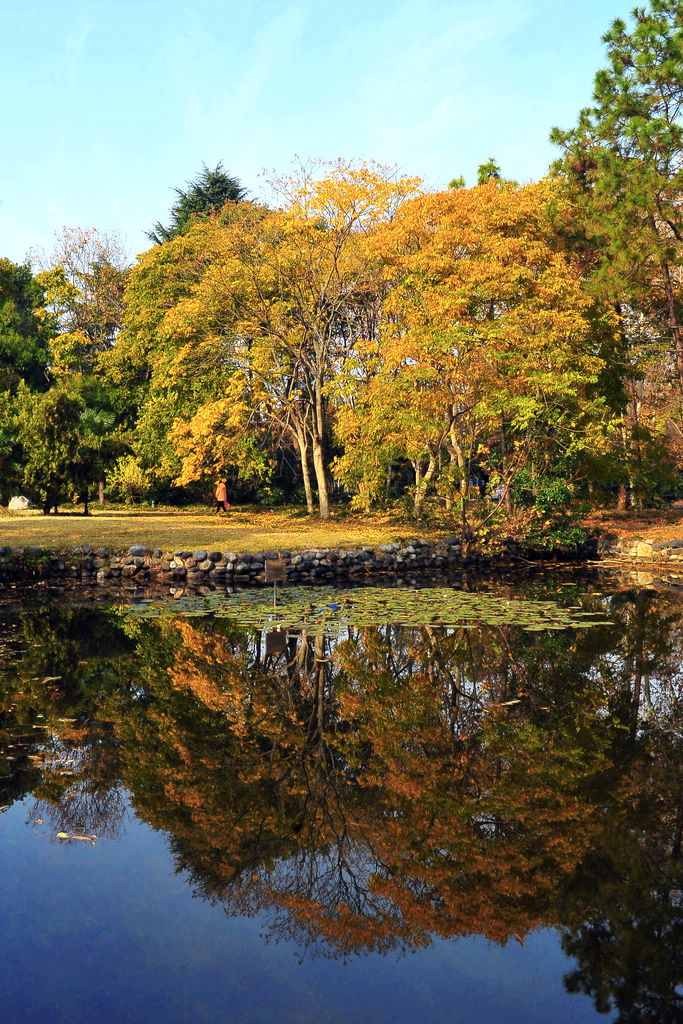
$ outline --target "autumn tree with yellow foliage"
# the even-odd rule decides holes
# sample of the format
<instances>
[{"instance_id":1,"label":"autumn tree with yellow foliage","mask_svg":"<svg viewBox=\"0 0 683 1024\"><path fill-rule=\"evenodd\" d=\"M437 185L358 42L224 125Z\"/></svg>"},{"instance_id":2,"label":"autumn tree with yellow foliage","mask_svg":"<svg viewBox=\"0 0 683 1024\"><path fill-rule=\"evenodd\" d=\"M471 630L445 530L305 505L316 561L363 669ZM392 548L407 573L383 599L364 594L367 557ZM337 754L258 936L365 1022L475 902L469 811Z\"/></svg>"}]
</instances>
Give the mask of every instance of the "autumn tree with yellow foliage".
<instances>
[{"instance_id":1,"label":"autumn tree with yellow foliage","mask_svg":"<svg viewBox=\"0 0 683 1024\"><path fill-rule=\"evenodd\" d=\"M292 444L298 454L309 513L315 505L309 464L312 460L320 517L329 516L328 470L332 385L357 344L375 336L381 312L382 256L370 242L379 226L390 223L401 203L418 189L417 179L397 178L382 167L337 163L318 180L305 168L293 179L274 183L283 202L282 209L264 214L244 204L244 211L217 238L216 255L186 304L178 306L177 318L187 315L188 346L200 360L210 359L219 344L228 339L234 376L228 395L219 403L201 407L193 420L177 423L174 434L185 457L181 478L184 482L197 476L204 464L202 453L214 447L216 435L206 425L224 423L227 433L236 431L235 408L246 397L254 413L241 419L246 429L259 420L267 426L274 441Z\"/></svg>"},{"instance_id":2,"label":"autumn tree with yellow foliage","mask_svg":"<svg viewBox=\"0 0 683 1024\"><path fill-rule=\"evenodd\" d=\"M529 460L552 460L600 443L601 401L593 394L603 364L598 352L598 332L612 330L586 292L579 267L561 245L550 216L563 201L556 186L548 181L520 188L491 181L478 187L422 195L405 204L392 222L374 236L373 243L383 262L383 275L387 290L377 337L373 345L374 369L369 375L360 372L354 352L342 387L345 403L338 417L338 432L345 449L334 470L349 483L359 487L359 503L368 503L383 488L388 464L402 456L414 469L414 512L419 516L429 486L439 485L447 501L464 494L469 477L482 471L501 484L501 492L508 501L515 472Z\"/></svg>"},{"instance_id":3,"label":"autumn tree with yellow foliage","mask_svg":"<svg viewBox=\"0 0 683 1024\"><path fill-rule=\"evenodd\" d=\"M418 179L401 177L378 165L340 163L302 167L293 177L270 182L278 208L236 201L193 221L185 232L139 256L126 291L123 327L113 348L101 358L122 425L128 429L136 473L200 490L219 477L252 494L289 465L291 491L300 483L309 512L329 516L331 476L353 495L353 506L364 509L409 489L413 515L424 516L429 498L438 509L459 512L463 534L469 533L467 497L484 489L497 500L483 514L512 509L523 491L535 496L546 480L560 482L562 503L570 503L572 486L591 487L613 456L615 438L625 414L623 315L594 284L595 262L576 242L577 198L559 177L521 186L492 176L475 187L425 193Z\"/></svg>"},{"instance_id":4,"label":"autumn tree with yellow foliage","mask_svg":"<svg viewBox=\"0 0 683 1024\"><path fill-rule=\"evenodd\" d=\"M569 459L602 443L605 415L597 384L604 365L600 344L615 327L587 292L581 267L564 246L556 224L568 215L566 195L551 180L521 187L493 180L474 188L422 194L417 179L400 178L381 167L337 163L317 177L306 167L292 179L273 183L282 207L273 211L247 203L232 204L229 216L204 218L183 236L145 253L132 273L124 333L111 362L125 376L135 364L150 380L138 422L162 424L166 463L181 484L224 475L232 465L244 480L267 480L277 447L291 448L297 455L309 513L315 509L314 486L321 517L329 516L329 470L359 493L355 503L367 507L383 493L394 466L409 463L414 475L413 512L420 517L429 488L438 490L448 507L464 496L470 476L484 474L509 506L511 483L519 467ZM333 432L338 454L332 466ZM156 417L158 398L165 412Z\"/></svg>"}]
</instances>

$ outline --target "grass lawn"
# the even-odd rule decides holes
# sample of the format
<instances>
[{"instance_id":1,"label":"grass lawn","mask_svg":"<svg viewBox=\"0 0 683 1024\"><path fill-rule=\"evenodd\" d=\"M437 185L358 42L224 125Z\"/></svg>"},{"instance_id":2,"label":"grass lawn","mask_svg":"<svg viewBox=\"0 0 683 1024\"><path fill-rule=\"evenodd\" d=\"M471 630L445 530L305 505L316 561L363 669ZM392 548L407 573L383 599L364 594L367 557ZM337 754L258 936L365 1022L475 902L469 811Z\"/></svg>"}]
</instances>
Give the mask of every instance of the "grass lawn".
<instances>
[{"instance_id":1,"label":"grass lawn","mask_svg":"<svg viewBox=\"0 0 683 1024\"><path fill-rule=\"evenodd\" d=\"M665 541L683 537L683 506L676 504L657 509L636 510L632 509L621 512L611 509L594 512L584 518L582 524L589 533L599 533L605 536L617 536L621 538L637 536L655 542Z\"/></svg>"},{"instance_id":2,"label":"grass lawn","mask_svg":"<svg viewBox=\"0 0 683 1024\"><path fill-rule=\"evenodd\" d=\"M417 536L433 536L442 531L422 530L393 515L380 513L369 515L337 512L326 522L308 516L299 509L264 510L251 507L232 507L227 515L219 517L205 509L148 509L106 506L95 506L88 517L71 512L47 516L34 512L0 514L0 546L21 547L32 544L45 548L67 549L73 545L84 544L116 550L138 543L167 551L199 548L243 553L264 550L300 550L317 547L354 547L379 544Z\"/></svg>"},{"instance_id":3,"label":"grass lawn","mask_svg":"<svg viewBox=\"0 0 683 1024\"><path fill-rule=\"evenodd\" d=\"M106 505L102 507L95 505L90 516L68 511L56 516L45 516L36 511L0 514L0 546L22 547L31 544L45 548L64 549L86 543L111 550L125 549L136 542L167 551L199 548L243 553L264 550L301 550L309 548L376 546L382 543L418 537L430 537L459 532L458 523L445 519L441 529L410 522L394 511L366 514L335 510L327 522L308 516L299 508L262 509L251 506L232 507L227 515L219 517L205 508L148 508ZM670 506L663 509L620 513L613 510L595 511L582 520L587 532L624 537L636 535L655 541L683 537L683 507ZM514 524L508 523L508 529L514 534Z\"/></svg>"}]
</instances>

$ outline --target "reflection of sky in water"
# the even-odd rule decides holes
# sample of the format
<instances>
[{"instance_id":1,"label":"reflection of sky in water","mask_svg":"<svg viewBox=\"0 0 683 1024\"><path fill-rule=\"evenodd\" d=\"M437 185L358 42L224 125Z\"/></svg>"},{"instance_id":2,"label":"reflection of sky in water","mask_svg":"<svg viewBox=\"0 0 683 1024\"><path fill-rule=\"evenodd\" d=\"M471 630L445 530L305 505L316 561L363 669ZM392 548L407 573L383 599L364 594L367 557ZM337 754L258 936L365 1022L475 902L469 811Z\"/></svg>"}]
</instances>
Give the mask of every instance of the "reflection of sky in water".
<instances>
[{"instance_id":1,"label":"reflection of sky in water","mask_svg":"<svg viewBox=\"0 0 683 1024\"><path fill-rule=\"evenodd\" d=\"M121 842L71 843L51 842L46 827L25 825L30 799L0 815L0 920L0 978L3 1020L10 1024L113 1024L265 1022L284 1024L308 1022L432 1022L556 1024L601 1020L586 997L565 995L561 976L572 964L561 952L555 932L540 930L528 936L524 947L512 940L504 949L479 938L437 939L431 947L406 955L352 957L349 962L306 957L291 942L265 943L260 936L264 921L226 917L220 907L194 897L182 876L175 874L164 837L133 818Z\"/></svg>"}]
</instances>

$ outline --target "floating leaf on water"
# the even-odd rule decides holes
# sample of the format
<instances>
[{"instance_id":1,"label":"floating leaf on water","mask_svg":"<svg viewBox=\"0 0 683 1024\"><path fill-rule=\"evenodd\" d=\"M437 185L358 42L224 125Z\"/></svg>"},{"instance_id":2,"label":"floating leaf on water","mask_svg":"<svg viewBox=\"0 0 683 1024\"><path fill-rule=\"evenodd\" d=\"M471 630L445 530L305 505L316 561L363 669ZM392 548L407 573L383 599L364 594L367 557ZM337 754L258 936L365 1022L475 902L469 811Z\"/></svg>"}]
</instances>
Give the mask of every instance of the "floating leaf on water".
<instances>
[{"instance_id":1,"label":"floating leaf on water","mask_svg":"<svg viewBox=\"0 0 683 1024\"><path fill-rule=\"evenodd\" d=\"M57 838L62 840L77 841L88 842L94 845L97 838L96 834L91 835L71 834L64 832L57 832Z\"/></svg>"},{"instance_id":2,"label":"floating leaf on water","mask_svg":"<svg viewBox=\"0 0 683 1024\"><path fill-rule=\"evenodd\" d=\"M161 614L194 618L208 615L233 619L237 625L262 631L278 628L284 631L306 631L311 637L324 636L337 637L350 627L364 628L390 624L413 629L428 625L438 628L470 628L474 626L515 626L534 632L572 628L590 628L603 623L591 612L576 607L566 608L551 600L504 598L494 594L468 592L444 588L366 588L343 593L336 598L323 588L284 587L278 593L278 605L274 610L270 593L262 590L244 591L238 595L218 594L203 597L185 596L172 602L143 601L126 610L137 617L157 617Z\"/></svg>"}]
</instances>

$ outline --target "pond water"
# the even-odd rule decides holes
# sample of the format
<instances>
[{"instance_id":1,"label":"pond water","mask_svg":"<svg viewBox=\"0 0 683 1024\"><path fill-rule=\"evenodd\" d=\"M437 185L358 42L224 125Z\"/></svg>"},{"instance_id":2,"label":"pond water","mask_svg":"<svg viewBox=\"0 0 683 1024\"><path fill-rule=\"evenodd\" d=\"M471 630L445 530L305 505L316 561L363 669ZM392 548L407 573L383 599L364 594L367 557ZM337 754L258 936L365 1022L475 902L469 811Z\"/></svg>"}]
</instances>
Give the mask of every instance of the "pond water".
<instances>
[{"instance_id":1,"label":"pond water","mask_svg":"<svg viewBox=\"0 0 683 1024\"><path fill-rule=\"evenodd\" d=\"M674 595L560 570L554 575L463 584L357 590L280 590L275 608L269 590L171 600L103 601L79 592L0 594L0 1017L9 1024L108 1022L468 1022L673 1022L683 1019L682 836L683 602Z\"/></svg>"}]
</instances>

